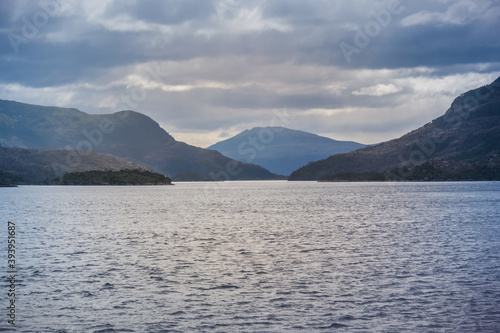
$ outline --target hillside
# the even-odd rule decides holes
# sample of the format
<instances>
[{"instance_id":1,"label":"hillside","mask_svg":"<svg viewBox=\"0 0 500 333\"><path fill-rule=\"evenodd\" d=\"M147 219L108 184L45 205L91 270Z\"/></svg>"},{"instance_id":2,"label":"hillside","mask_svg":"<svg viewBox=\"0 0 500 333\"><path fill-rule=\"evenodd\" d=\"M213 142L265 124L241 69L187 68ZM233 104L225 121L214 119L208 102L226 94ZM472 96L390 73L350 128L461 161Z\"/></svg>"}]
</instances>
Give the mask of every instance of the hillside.
<instances>
[{"instance_id":1,"label":"hillside","mask_svg":"<svg viewBox=\"0 0 500 333\"><path fill-rule=\"evenodd\" d=\"M308 165L297 170L290 175L289 180L335 180L363 178L362 173L369 177L369 173L383 173L385 178L403 180L407 179L416 180L437 179L441 180L452 179L496 179L500 165L500 78L491 84L468 92L456 98L445 114L420 128L394 140L345 154L336 155ZM429 166L425 175L421 173L423 164Z\"/></svg>"},{"instance_id":2,"label":"hillside","mask_svg":"<svg viewBox=\"0 0 500 333\"><path fill-rule=\"evenodd\" d=\"M65 173L70 172L97 170L116 170L145 168L139 164L135 164L112 155L93 152L83 155L79 155L74 151L51 149L34 149L12 148L5 148L0 146L0 172L4 175L5 183L40 182L53 179Z\"/></svg>"},{"instance_id":3,"label":"hillside","mask_svg":"<svg viewBox=\"0 0 500 333\"><path fill-rule=\"evenodd\" d=\"M207 148L219 151L224 155L239 161L255 163L277 174L289 175L293 171L309 162L319 160L335 154L350 152L366 146L355 142L339 141L302 131L294 130L282 127L257 127L250 130L246 130L231 138L217 143Z\"/></svg>"},{"instance_id":4,"label":"hillside","mask_svg":"<svg viewBox=\"0 0 500 333\"><path fill-rule=\"evenodd\" d=\"M143 164L152 170L173 178L182 174L196 174L203 178L228 179L275 179L276 175L259 166L237 163L217 152L196 147L177 141L148 116L132 111L125 111L104 115L92 115L73 109L40 106L8 101L0 100L0 144L5 147L40 148L75 149L81 150L83 154L89 150L114 155L135 163Z\"/></svg>"}]
</instances>

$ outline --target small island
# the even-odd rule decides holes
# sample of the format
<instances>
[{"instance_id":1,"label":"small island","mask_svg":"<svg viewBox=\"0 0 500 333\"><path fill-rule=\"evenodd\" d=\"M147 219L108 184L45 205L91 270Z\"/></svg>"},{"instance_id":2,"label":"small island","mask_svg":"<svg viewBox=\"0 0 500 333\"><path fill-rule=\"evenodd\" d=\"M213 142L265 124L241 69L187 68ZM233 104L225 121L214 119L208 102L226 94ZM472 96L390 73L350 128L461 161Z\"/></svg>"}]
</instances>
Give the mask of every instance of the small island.
<instances>
[{"instance_id":1,"label":"small island","mask_svg":"<svg viewBox=\"0 0 500 333\"><path fill-rule=\"evenodd\" d=\"M52 181L47 183L51 185L173 185L170 178L160 174L145 170L136 169L134 170L106 171L89 171L68 173Z\"/></svg>"}]
</instances>

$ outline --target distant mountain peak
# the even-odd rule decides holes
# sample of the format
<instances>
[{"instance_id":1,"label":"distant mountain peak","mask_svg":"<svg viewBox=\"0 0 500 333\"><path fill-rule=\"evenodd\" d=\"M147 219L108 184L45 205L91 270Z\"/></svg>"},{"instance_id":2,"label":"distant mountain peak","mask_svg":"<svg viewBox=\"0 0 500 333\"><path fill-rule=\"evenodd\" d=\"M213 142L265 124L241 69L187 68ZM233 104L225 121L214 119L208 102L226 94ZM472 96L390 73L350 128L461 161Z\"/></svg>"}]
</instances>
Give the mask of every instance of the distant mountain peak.
<instances>
[{"instance_id":1,"label":"distant mountain peak","mask_svg":"<svg viewBox=\"0 0 500 333\"><path fill-rule=\"evenodd\" d=\"M310 162L325 158L334 154L349 152L366 146L355 142L338 141L311 133L279 126L272 126L268 127L257 127L245 130L231 138L219 142L207 148L216 150L227 156L240 161L260 165L270 170L275 173L287 175L299 167L304 165Z\"/></svg>"}]
</instances>

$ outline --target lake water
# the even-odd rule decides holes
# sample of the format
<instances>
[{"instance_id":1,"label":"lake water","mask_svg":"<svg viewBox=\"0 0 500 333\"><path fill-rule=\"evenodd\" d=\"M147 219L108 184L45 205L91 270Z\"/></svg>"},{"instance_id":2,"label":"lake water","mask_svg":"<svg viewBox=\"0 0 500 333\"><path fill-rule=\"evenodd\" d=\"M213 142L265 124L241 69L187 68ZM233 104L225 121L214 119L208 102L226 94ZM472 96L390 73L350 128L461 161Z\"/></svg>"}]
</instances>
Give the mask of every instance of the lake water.
<instances>
[{"instance_id":1,"label":"lake water","mask_svg":"<svg viewBox=\"0 0 500 333\"><path fill-rule=\"evenodd\" d=\"M2 269L0 331L8 331L6 265L7 221L16 222L18 281L16 287L16 323L20 332L500 332L500 182L430 183L327 183L305 182L225 182L221 183L179 183L174 186L152 187L70 187L26 186L0 189Z\"/></svg>"}]
</instances>

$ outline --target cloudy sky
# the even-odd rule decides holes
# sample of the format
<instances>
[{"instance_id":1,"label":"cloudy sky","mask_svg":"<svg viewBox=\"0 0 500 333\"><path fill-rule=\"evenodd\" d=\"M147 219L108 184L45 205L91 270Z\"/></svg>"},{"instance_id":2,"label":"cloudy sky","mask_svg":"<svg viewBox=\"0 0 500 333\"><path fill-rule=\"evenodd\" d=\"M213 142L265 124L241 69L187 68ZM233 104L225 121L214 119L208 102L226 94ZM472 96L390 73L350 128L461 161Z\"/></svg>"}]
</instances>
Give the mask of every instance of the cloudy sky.
<instances>
[{"instance_id":1,"label":"cloudy sky","mask_svg":"<svg viewBox=\"0 0 500 333\"><path fill-rule=\"evenodd\" d=\"M470 89L489 83L500 76L500 0L156 0L19 0L0 2L0 98L35 104L74 107L89 113L107 113L130 109L149 115L178 140L204 147L256 126L284 125L341 140L352 140L369 144L395 138L443 114L456 96Z\"/></svg>"}]
</instances>

